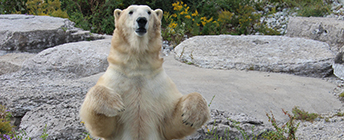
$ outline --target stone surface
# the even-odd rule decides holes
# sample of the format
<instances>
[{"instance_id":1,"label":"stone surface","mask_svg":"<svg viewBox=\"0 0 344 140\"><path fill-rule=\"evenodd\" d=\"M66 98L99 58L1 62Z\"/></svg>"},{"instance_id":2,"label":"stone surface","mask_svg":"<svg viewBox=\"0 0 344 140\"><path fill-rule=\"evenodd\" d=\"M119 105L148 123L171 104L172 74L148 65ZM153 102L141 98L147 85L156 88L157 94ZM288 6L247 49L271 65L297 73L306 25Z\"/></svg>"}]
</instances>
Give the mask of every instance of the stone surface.
<instances>
[{"instance_id":1,"label":"stone surface","mask_svg":"<svg viewBox=\"0 0 344 140\"><path fill-rule=\"evenodd\" d=\"M291 17L288 24L286 36L295 37L299 37L317 40L321 41L326 42L330 45L331 49L331 50L336 51L341 47L343 46L344 42L344 37L343 39L344 33L344 23L342 20L338 20L335 18L313 17Z\"/></svg>"},{"instance_id":2,"label":"stone surface","mask_svg":"<svg viewBox=\"0 0 344 140\"><path fill-rule=\"evenodd\" d=\"M103 41L105 40L99 40L95 41L85 41L81 42L64 44L59 46L47 49L41 52L23 64L23 69L35 71L39 71L42 73L54 72L56 71L64 73L70 78L74 77L75 78L89 76L100 72L105 71L108 65L107 59L108 51L110 44L109 40Z\"/></svg>"},{"instance_id":3,"label":"stone surface","mask_svg":"<svg viewBox=\"0 0 344 140\"><path fill-rule=\"evenodd\" d=\"M2 74L14 72L20 70L22 66L22 62L24 62L24 60L28 59L34 56L36 54L24 53L12 53L1 56L0 54L0 75Z\"/></svg>"},{"instance_id":4,"label":"stone surface","mask_svg":"<svg viewBox=\"0 0 344 140\"><path fill-rule=\"evenodd\" d=\"M241 36L222 35L218 36L195 36L179 44L175 49L176 54L175 58L181 61L189 64L193 64L199 67L205 68L224 69L253 70L269 72L277 72L288 73L305 76L318 77L323 77L329 74L332 70L331 66L334 55L330 50L328 44L318 41L300 38L293 38L281 36Z\"/></svg>"},{"instance_id":5,"label":"stone surface","mask_svg":"<svg viewBox=\"0 0 344 140\"><path fill-rule=\"evenodd\" d=\"M333 63L332 68L333 66L333 71L334 75L343 80L344 80L344 50L343 52L339 52L336 56Z\"/></svg>"},{"instance_id":6,"label":"stone surface","mask_svg":"<svg viewBox=\"0 0 344 140\"><path fill-rule=\"evenodd\" d=\"M268 130L272 130L271 125L264 125L263 122L255 118L249 116L243 113L231 113L229 112L212 109L211 112L211 118L202 128L198 129L196 133L190 136L186 137L186 139L191 140L217 139L221 137L224 139L242 140L253 139L257 137L263 132ZM244 136L242 132L247 132Z\"/></svg>"},{"instance_id":7,"label":"stone surface","mask_svg":"<svg viewBox=\"0 0 344 140\"><path fill-rule=\"evenodd\" d=\"M94 67L101 67L109 51L110 45L110 39L85 42L69 43L45 50L35 56L30 58L23 63L23 68L15 72L0 75L0 104L6 105L11 111L15 117L20 130L25 130L28 136L37 139L42 133L45 126L48 134L48 139L83 139L86 131L80 121L78 115L78 111L89 88L93 86L102 74L103 69L95 69L88 71L83 71L83 69L88 68L88 61ZM230 135L241 137L239 131L235 127L234 121L239 122L238 126L246 130L251 130L251 126L258 127L252 131L248 131L248 135L255 135L269 127L267 126L265 112L273 111L277 120L284 120L281 108L288 110L296 105L310 112L323 113L341 106L339 100L330 93L334 86L336 86L320 79L283 74L265 73L253 71L220 70L204 69L180 63L173 58L173 56L163 58L165 59L164 67L167 73L176 84L179 90L184 94L192 92L198 92L202 94L208 102L216 95L210 107L226 111L215 111L213 115L213 119L221 120L214 124L212 121L208 122L207 128L220 127L217 132L223 134L227 133L226 129L230 130ZM75 60L80 60L80 68L77 72L72 65L78 65ZM204 134L209 131L204 127L197 132ZM202 137L202 135L195 135L189 139ZM227 122L227 117L233 120ZM100 65L95 65L98 61Z\"/></svg>"},{"instance_id":8,"label":"stone surface","mask_svg":"<svg viewBox=\"0 0 344 140\"><path fill-rule=\"evenodd\" d=\"M79 108L88 89L93 86L98 78L94 79L88 77L88 80L83 80L83 78L94 74L104 72L108 64L106 59L110 48L110 39L85 42L70 43L58 46L45 50L23 62L23 68L18 71L1 75L0 100L0 104L6 105L11 111L16 120L15 124L20 124L19 129L27 131L27 136L36 139L41 135L46 124L50 139L81 139L85 136L84 132L86 132L79 119L78 114ZM11 54L6 54L10 56L15 56Z\"/></svg>"},{"instance_id":9,"label":"stone surface","mask_svg":"<svg viewBox=\"0 0 344 140\"><path fill-rule=\"evenodd\" d=\"M0 15L0 49L10 51L16 50L33 52L37 52L47 48L66 43L79 41L86 40L92 40L102 38L104 37L96 34L92 34L88 31L84 31L78 28L74 28L74 23L66 19L54 17L45 16L23 15L7 14L9 15Z\"/></svg>"}]
</instances>

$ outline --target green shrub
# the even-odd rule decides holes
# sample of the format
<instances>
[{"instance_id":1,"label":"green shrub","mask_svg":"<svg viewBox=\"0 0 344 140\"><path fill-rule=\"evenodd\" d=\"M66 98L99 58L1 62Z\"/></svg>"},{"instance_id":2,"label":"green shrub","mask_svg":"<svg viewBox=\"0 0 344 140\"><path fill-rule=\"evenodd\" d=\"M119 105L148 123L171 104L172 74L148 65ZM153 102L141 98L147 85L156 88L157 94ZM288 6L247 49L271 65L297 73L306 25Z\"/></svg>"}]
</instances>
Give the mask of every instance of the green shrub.
<instances>
[{"instance_id":1,"label":"green shrub","mask_svg":"<svg viewBox=\"0 0 344 140\"><path fill-rule=\"evenodd\" d=\"M23 14L27 13L27 11L26 4L27 0L0 0L0 14L11 14L15 13L19 14L23 13Z\"/></svg>"},{"instance_id":2,"label":"green shrub","mask_svg":"<svg viewBox=\"0 0 344 140\"><path fill-rule=\"evenodd\" d=\"M68 0L64 0L61 5L66 5L66 10L70 17L70 20L76 23L76 26L81 28L85 30L90 30L91 32L103 34L112 34L114 29L114 22L113 11L117 8L122 8L123 4L122 0L101 0L93 1L89 2L88 0L74 0L76 1Z\"/></svg>"},{"instance_id":3,"label":"green shrub","mask_svg":"<svg viewBox=\"0 0 344 140\"><path fill-rule=\"evenodd\" d=\"M28 14L37 15L44 15L58 17L64 18L68 18L68 15L66 11L62 11L61 8L61 4L59 0L52 0L54 1L49 0L45 1L39 0L28 0L26 3Z\"/></svg>"}]
</instances>

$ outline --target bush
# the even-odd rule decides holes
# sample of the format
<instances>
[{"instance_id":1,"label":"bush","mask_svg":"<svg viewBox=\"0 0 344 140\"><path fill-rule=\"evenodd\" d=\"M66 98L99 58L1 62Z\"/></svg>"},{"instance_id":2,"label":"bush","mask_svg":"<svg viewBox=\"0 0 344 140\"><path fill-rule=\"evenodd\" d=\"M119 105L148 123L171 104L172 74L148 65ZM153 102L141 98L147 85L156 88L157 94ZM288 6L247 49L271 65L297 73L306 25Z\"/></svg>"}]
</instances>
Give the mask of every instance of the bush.
<instances>
[{"instance_id":1,"label":"bush","mask_svg":"<svg viewBox=\"0 0 344 140\"><path fill-rule=\"evenodd\" d=\"M268 28L267 24L260 22L261 17L265 16L271 13L260 13L255 10L253 6L246 5L249 3L254 3L249 0L244 1L234 0L232 5L238 5L238 7L230 7L222 6L222 4L217 3L217 6L213 6L213 8L207 7L207 3L205 6L206 11L216 11L215 13L208 14L209 12L205 12L199 13L197 9L190 7L185 3L181 1L176 1L178 2L172 4L173 8L173 13L165 12L164 15L163 23L166 23L164 29L162 33L163 38L169 41L173 41L172 44L176 45L183 40L185 35L191 36L198 35L206 35L229 34L253 34L258 32L261 34L277 35L280 34L277 30ZM217 12L218 8L222 9ZM222 2L226 2L226 0L222 0ZM221 7L225 7L223 10ZM207 13L207 15L203 14Z\"/></svg>"},{"instance_id":2,"label":"bush","mask_svg":"<svg viewBox=\"0 0 344 140\"><path fill-rule=\"evenodd\" d=\"M66 11L62 11L61 8L61 4L59 0L55 0L53 1L49 0L45 1L39 0L29 0L26 2L26 6L28 14L35 15L42 15L58 17L64 18L68 18L68 15ZM17 11L16 13L18 13Z\"/></svg>"},{"instance_id":3,"label":"bush","mask_svg":"<svg viewBox=\"0 0 344 140\"><path fill-rule=\"evenodd\" d=\"M12 14L16 12L17 10L18 12L18 14L23 13L27 13L26 6L26 4L27 0L0 0L0 14Z\"/></svg>"}]
</instances>

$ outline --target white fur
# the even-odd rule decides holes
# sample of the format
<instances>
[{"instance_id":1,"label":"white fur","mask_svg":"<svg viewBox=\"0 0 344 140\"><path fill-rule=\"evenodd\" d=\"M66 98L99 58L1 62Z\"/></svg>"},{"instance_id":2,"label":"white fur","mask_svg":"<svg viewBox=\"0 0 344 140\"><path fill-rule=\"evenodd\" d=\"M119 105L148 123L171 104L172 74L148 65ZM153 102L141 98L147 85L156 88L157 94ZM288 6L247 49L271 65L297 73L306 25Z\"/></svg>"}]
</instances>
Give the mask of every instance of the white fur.
<instances>
[{"instance_id":1,"label":"white fur","mask_svg":"<svg viewBox=\"0 0 344 140\"><path fill-rule=\"evenodd\" d=\"M112 45L110 53L108 57L109 66L104 75L101 76L97 83L87 94L80 111L80 116L89 132L96 137L100 137L106 140L167 140L181 138L192 133L203 124L204 124L210 116L206 101L199 93L193 93L183 96L177 89L175 85L167 75L162 67L163 60L158 56L161 48L160 21L162 17L162 11L158 9L153 11L147 6L131 6L124 10L116 9L114 13L116 26L111 44ZM146 27L148 32L140 36L134 32L138 27L135 22L138 17L145 17L148 21ZM149 10L152 14L147 14ZM129 14L130 10L134 13Z\"/></svg>"}]
</instances>

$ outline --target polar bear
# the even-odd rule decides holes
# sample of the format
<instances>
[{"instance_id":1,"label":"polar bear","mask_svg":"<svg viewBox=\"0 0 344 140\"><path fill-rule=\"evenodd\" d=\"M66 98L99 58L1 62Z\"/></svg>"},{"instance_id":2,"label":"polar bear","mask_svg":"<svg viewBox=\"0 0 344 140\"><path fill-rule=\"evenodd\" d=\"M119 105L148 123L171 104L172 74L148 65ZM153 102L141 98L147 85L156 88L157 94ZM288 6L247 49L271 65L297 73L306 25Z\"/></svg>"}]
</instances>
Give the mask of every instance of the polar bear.
<instances>
[{"instance_id":1,"label":"polar bear","mask_svg":"<svg viewBox=\"0 0 344 140\"><path fill-rule=\"evenodd\" d=\"M161 21L163 14L161 9L153 10L149 6L142 5L132 5L122 11L118 9L114 10L115 24L115 28L111 44L111 49L108 58L109 65L106 71L99 79L95 86L88 91L80 110L80 116L90 134L95 137L99 137L105 140L165 140L178 139L193 133L196 129L201 127L210 117L210 111L204 98L198 93L191 93L187 95L182 95L171 80L166 74L162 66L163 60L159 54L162 46L161 27Z\"/></svg>"}]
</instances>

